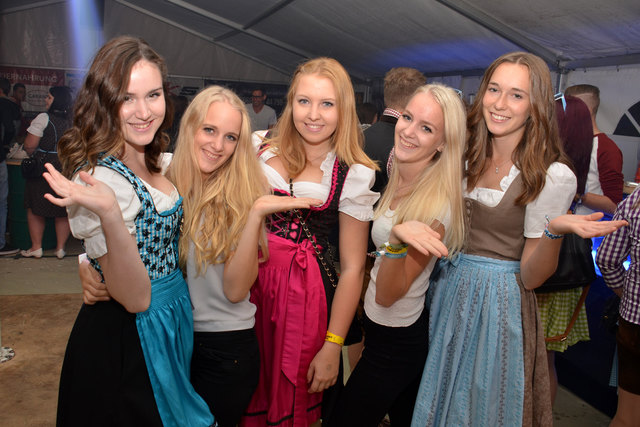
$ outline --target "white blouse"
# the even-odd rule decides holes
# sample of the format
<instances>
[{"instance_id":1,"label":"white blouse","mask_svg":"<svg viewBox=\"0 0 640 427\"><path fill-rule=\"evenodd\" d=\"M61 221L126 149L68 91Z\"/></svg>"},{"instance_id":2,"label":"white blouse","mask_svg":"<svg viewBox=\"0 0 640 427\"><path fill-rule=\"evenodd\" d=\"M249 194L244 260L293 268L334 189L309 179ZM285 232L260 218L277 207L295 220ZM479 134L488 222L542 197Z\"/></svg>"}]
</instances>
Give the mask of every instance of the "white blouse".
<instances>
[{"instance_id":1,"label":"white blouse","mask_svg":"<svg viewBox=\"0 0 640 427\"><path fill-rule=\"evenodd\" d=\"M548 167L546 178L546 183L537 198L526 206L524 237L529 238L540 238L544 231L546 222L545 215L552 219L561 215L566 214L576 193L577 180L574 174L568 166L559 162L555 162ZM477 187L470 191L463 196L476 200L485 205L491 207L497 206L511 184L521 171L513 164L508 175L503 178L500 183L501 190ZM463 184L466 189L466 179Z\"/></svg>"},{"instance_id":2,"label":"white blouse","mask_svg":"<svg viewBox=\"0 0 640 427\"><path fill-rule=\"evenodd\" d=\"M33 135L42 138L44 131L48 124L49 118L47 113L40 113L33 119L28 128L27 132Z\"/></svg>"},{"instance_id":3,"label":"white blouse","mask_svg":"<svg viewBox=\"0 0 640 427\"><path fill-rule=\"evenodd\" d=\"M375 171L361 164L353 164L349 170L339 200L339 211L361 221L370 221L373 217L373 204L379 199L379 193L370 190L375 180ZM294 196L299 197L305 197L314 198L326 201L330 191L334 163L336 156L335 152L330 151L320 166L323 175L320 183L301 181L293 182ZM289 184L276 170L265 162L276 155L272 150L265 150L260 156L263 171L271 187L289 191ZM266 131L258 131L253 133L253 143L257 149L262 142Z\"/></svg>"},{"instance_id":4,"label":"white blouse","mask_svg":"<svg viewBox=\"0 0 640 427\"><path fill-rule=\"evenodd\" d=\"M200 332L215 332L241 330L254 328L256 306L249 301L249 294L243 300L237 303L230 302L224 294L223 285L224 263L214 264L207 264L202 274L198 276L195 258L195 243L189 242L189 255L187 261L187 282L192 303L193 310L194 330Z\"/></svg>"},{"instance_id":5,"label":"white blouse","mask_svg":"<svg viewBox=\"0 0 640 427\"><path fill-rule=\"evenodd\" d=\"M377 276L383 257L377 257L370 273L370 281L364 299L364 309L368 318L380 325L391 327L405 327L413 325L421 315L424 308L425 296L429 286L429 278L437 260L436 256L432 257L423 271L412 282L406 294L389 307L384 307L375 302ZM372 226L371 235L376 247L380 247L388 240L391 229L394 225L393 220L394 211L388 209L385 214L375 219ZM437 219L447 229L450 225L450 212L442 218Z\"/></svg>"},{"instance_id":6,"label":"white blouse","mask_svg":"<svg viewBox=\"0 0 640 427\"><path fill-rule=\"evenodd\" d=\"M600 182L597 157L598 145L598 137L594 135L588 174L585 187L585 193L592 193L598 195L604 195ZM581 204L576 209L576 214L591 214L595 211Z\"/></svg>"},{"instance_id":7,"label":"white blouse","mask_svg":"<svg viewBox=\"0 0 640 427\"><path fill-rule=\"evenodd\" d=\"M68 216L73 236L79 239L83 239L87 255L92 258L97 258L107 253L107 246L99 217L94 213L83 207L75 205L67 207ZM122 212L125 224L131 235L135 234L136 230L134 221L141 208L141 204L133 187L127 179L119 173L107 167L97 166L92 173L93 177L103 182L113 189L118 203ZM150 194L159 213L171 209L179 199L178 191L174 188L172 192L168 195L143 181ZM161 173L165 173L172 157L172 153L165 153L161 160ZM73 177L74 182L86 185L77 174Z\"/></svg>"}]
</instances>

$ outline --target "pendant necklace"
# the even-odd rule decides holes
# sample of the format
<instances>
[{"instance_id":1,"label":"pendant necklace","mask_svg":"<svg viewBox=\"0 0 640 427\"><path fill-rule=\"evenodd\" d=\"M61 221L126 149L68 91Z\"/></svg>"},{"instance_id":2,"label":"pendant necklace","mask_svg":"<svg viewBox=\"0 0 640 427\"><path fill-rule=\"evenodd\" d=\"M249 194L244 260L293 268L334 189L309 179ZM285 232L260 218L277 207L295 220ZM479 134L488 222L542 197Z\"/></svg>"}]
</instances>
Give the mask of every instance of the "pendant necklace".
<instances>
[{"instance_id":1,"label":"pendant necklace","mask_svg":"<svg viewBox=\"0 0 640 427\"><path fill-rule=\"evenodd\" d=\"M491 161L493 165L495 168L495 174L498 174L499 172L500 167L501 167L511 160L510 158L509 158L501 163L500 165L496 165L492 157L491 160Z\"/></svg>"}]
</instances>

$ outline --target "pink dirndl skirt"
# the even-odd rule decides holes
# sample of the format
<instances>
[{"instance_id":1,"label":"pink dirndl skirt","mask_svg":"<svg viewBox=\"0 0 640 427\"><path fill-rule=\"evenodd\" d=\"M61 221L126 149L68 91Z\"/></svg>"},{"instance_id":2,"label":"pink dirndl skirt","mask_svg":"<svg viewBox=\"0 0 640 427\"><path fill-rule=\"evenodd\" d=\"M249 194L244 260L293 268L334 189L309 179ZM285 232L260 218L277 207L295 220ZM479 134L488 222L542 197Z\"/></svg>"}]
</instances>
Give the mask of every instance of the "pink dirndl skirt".
<instances>
[{"instance_id":1,"label":"pink dirndl skirt","mask_svg":"<svg viewBox=\"0 0 640 427\"><path fill-rule=\"evenodd\" d=\"M314 249L307 239L299 244L272 234L268 234L269 259L259 266L258 278L251 290L250 300L257 306L255 328L260 348L261 366L259 383L240 425L245 426L306 426L319 419L321 414L322 393L308 394L307 372L311 362L323 344L327 328L327 312L325 292Z\"/></svg>"}]
</instances>

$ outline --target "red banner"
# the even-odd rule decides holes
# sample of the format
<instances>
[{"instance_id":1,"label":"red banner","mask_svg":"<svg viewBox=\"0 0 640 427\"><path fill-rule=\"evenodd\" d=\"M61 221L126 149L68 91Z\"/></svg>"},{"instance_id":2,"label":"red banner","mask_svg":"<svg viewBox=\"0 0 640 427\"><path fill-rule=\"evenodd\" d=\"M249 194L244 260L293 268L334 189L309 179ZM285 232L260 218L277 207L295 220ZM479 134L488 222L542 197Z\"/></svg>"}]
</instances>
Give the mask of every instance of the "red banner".
<instances>
[{"instance_id":1,"label":"red banner","mask_svg":"<svg viewBox=\"0 0 640 427\"><path fill-rule=\"evenodd\" d=\"M25 85L27 94L22 106L25 111L45 111L45 100L49 87L65 85L65 71L60 69L21 68L21 67L0 66L0 77L7 78L11 82L12 86L16 83L22 83Z\"/></svg>"}]
</instances>

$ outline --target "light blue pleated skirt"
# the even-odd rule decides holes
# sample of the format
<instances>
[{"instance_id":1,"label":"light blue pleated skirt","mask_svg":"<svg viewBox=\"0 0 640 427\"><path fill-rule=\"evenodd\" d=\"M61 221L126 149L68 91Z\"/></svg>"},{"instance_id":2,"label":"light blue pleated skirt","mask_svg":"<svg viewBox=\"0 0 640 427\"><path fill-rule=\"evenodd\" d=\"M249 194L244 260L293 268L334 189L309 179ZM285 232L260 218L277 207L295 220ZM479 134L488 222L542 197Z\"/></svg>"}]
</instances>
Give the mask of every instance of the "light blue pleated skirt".
<instances>
[{"instance_id":1,"label":"light blue pleated skirt","mask_svg":"<svg viewBox=\"0 0 640 427\"><path fill-rule=\"evenodd\" d=\"M461 254L452 261L440 261L437 274L433 276L428 295L430 304L429 339L429 352L422 378L411 426L519 426L522 422L524 387L523 336L522 330L520 290L515 277L520 267L520 261L504 261L472 255Z\"/></svg>"},{"instance_id":2,"label":"light blue pleated skirt","mask_svg":"<svg viewBox=\"0 0 640 427\"><path fill-rule=\"evenodd\" d=\"M179 269L168 276L152 280L151 306L144 312L137 314L136 323L157 406L164 426L210 426L215 422L206 402L196 392L190 382L190 367L193 348L193 321L191 304L187 285Z\"/></svg>"}]
</instances>

